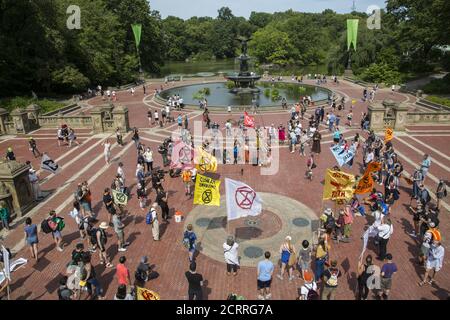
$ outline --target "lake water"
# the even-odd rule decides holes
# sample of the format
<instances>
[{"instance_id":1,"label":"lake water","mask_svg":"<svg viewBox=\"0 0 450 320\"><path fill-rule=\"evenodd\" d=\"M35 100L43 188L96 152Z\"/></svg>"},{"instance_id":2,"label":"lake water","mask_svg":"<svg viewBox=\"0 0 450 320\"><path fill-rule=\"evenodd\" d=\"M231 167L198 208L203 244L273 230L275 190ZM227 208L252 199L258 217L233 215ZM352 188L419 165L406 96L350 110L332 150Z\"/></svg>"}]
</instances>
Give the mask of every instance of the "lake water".
<instances>
[{"instance_id":1,"label":"lake water","mask_svg":"<svg viewBox=\"0 0 450 320\"><path fill-rule=\"evenodd\" d=\"M219 73L234 73L239 71L239 62L235 59L225 59L221 60L204 61L190 62L166 62L164 66L161 68L161 72L159 76L178 75L193 76L199 73L213 73L216 75ZM328 74L327 65L323 65L311 66L298 66L279 69L280 70L272 69L268 70L270 74L281 74L288 75L295 74L297 75L302 74L304 75L309 73L314 74ZM260 68L251 67L250 69L262 75L265 71Z\"/></svg>"}]
</instances>

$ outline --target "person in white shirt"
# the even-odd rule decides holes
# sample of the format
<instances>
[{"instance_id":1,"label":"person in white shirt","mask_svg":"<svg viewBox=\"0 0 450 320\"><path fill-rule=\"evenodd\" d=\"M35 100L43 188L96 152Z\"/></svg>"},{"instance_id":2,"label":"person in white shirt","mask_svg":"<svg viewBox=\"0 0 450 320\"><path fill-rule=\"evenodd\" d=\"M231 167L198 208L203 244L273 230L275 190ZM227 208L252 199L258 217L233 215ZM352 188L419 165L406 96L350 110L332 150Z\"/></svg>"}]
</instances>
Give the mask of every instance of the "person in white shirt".
<instances>
[{"instance_id":1,"label":"person in white shirt","mask_svg":"<svg viewBox=\"0 0 450 320\"><path fill-rule=\"evenodd\" d=\"M385 222L384 222L379 226L377 228L378 233L379 249L379 255L378 260L384 261L385 258L387 253L387 245L391 235L393 234L393 226L391 221L388 217Z\"/></svg>"},{"instance_id":2,"label":"person in white shirt","mask_svg":"<svg viewBox=\"0 0 450 320\"><path fill-rule=\"evenodd\" d=\"M151 173L153 170L153 153L149 146L147 148L143 155L146 164L147 170L147 172Z\"/></svg>"},{"instance_id":3,"label":"person in white shirt","mask_svg":"<svg viewBox=\"0 0 450 320\"><path fill-rule=\"evenodd\" d=\"M119 176L122 181L121 181L124 186L125 184L125 176L123 168L123 164L121 161L118 165L117 174Z\"/></svg>"},{"instance_id":4,"label":"person in white shirt","mask_svg":"<svg viewBox=\"0 0 450 320\"><path fill-rule=\"evenodd\" d=\"M35 202L36 201L37 201L42 198L43 198L40 188L39 183L39 178L34 168L30 168L29 171L29 180L31 184L32 189Z\"/></svg>"},{"instance_id":5,"label":"person in white shirt","mask_svg":"<svg viewBox=\"0 0 450 320\"><path fill-rule=\"evenodd\" d=\"M366 155L365 160L365 164L363 165L367 166L370 162L372 162L374 158L374 153L372 149L369 149Z\"/></svg>"},{"instance_id":6,"label":"person in white shirt","mask_svg":"<svg viewBox=\"0 0 450 320\"><path fill-rule=\"evenodd\" d=\"M231 122L228 120L225 125L226 130L226 134L227 136L231 136L232 135L231 130L231 126L232 128Z\"/></svg>"},{"instance_id":7,"label":"person in white shirt","mask_svg":"<svg viewBox=\"0 0 450 320\"><path fill-rule=\"evenodd\" d=\"M423 279L418 285L422 286L427 283L432 285L437 272L440 271L443 265L445 250L439 241L433 241L432 246L431 244L430 249L428 252L428 257L426 263L426 270ZM432 270L434 275L431 276L429 281L427 281Z\"/></svg>"},{"instance_id":8,"label":"person in white shirt","mask_svg":"<svg viewBox=\"0 0 450 320\"><path fill-rule=\"evenodd\" d=\"M232 110L230 105L229 107L228 105L227 109L229 114L230 114Z\"/></svg>"},{"instance_id":9,"label":"person in white shirt","mask_svg":"<svg viewBox=\"0 0 450 320\"><path fill-rule=\"evenodd\" d=\"M227 275L231 275L236 276L239 265L238 249L239 245L237 244L232 236L231 236L229 237L228 237L226 242L223 244L224 254L225 261L227 265Z\"/></svg>"}]
</instances>

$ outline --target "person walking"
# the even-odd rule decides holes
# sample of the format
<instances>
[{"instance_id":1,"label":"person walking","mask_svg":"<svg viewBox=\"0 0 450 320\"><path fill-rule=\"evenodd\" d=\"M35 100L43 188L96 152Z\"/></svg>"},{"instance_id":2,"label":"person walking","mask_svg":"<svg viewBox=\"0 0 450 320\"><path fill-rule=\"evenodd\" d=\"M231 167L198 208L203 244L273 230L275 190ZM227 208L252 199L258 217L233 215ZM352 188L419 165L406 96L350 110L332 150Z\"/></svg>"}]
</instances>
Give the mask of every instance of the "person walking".
<instances>
[{"instance_id":1,"label":"person walking","mask_svg":"<svg viewBox=\"0 0 450 320\"><path fill-rule=\"evenodd\" d=\"M9 231L10 229L9 223L10 215L8 208L7 209L6 204L4 201L0 201L0 219L4 228Z\"/></svg>"},{"instance_id":2,"label":"person walking","mask_svg":"<svg viewBox=\"0 0 450 320\"><path fill-rule=\"evenodd\" d=\"M188 249L189 253L189 262L193 262L195 258L194 256L196 249L196 243L197 237L193 230L193 228L192 224L188 224L183 236L183 242L184 246Z\"/></svg>"},{"instance_id":3,"label":"person walking","mask_svg":"<svg viewBox=\"0 0 450 320\"><path fill-rule=\"evenodd\" d=\"M305 174L305 177L311 181L312 181L313 177L313 170L316 166L315 162L314 161L314 155L312 152L308 158L306 165L307 166Z\"/></svg>"},{"instance_id":4,"label":"person walking","mask_svg":"<svg viewBox=\"0 0 450 320\"><path fill-rule=\"evenodd\" d=\"M24 233L25 235L25 241L28 245L30 247L31 257L36 260L36 264L39 260L38 255L38 234L37 225L32 223L32 220L29 216L25 221Z\"/></svg>"},{"instance_id":5,"label":"person walking","mask_svg":"<svg viewBox=\"0 0 450 320\"><path fill-rule=\"evenodd\" d=\"M431 157L427 154L425 154L421 164L420 166L422 173L422 183L424 184L426 177L428 173L429 169L431 165Z\"/></svg>"},{"instance_id":6,"label":"person walking","mask_svg":"<svg viewBox=\"0 0 450 320\"><path fill-rule=\"evenodd\" d=\"M290 281L294 280L293 273L293 269L297 261L296 254L294 247L293 247L291 242L292 240L291 236L286 236L285 240L281 246L280 245L281 263L281 269L280 274L276 276L281 280L283 280L283 276L286 269L288 270L289 280Z\"/></svg>"},{"instance_id":7,"label":"person walking","mask_svg":"<svg viewBox=\"0 0 450 320\"><path fill-rule=\"evenodd\" d=\"M387 251L387 245L390 238L393 233L393 227L392 222L389 217L388 219L383 219L381 223L382 224L377 227L378 232L379 250L379 255L377 259L382 261L385 259Z\"/></svg>"},{"instance_id":8,"label":"person walking","mask_svg":"<svg viewBox=\"0 0 450 320\"><path fill-rule=\"evenodd\" d=\"M139 146L139 141L140 139L139 134L139 130L135 127L134 126L132 136L132 140L134 141L136 148Z\"/></svg>"},{"instance_id":9,"label":"person walking","mask_svg":"<svg viewBox=\"0 0 450 320\"><path fill-rule=\"evenodd\" d=\"M125 256L121 256L119 259L119 264L117 264L116 269L116 278L117 276L119 286L122 285L129 287L131 285L130 274L129 269L127 268L125 264L126 260L127 260Z\"/></svg>"},{"instance_id":10,"label":"person walking","mask_svg":"<svg viewBox=\"0 0 450 320\"><path fill-rule=\"evenodd\" d=\"M196 272L197 267L195 262L191 262L189 267L189 271L185 271L185 276L188 282L189 287L188 288L188 299L191 300L203 300L203 294L202 290L203 282L204 280L202 275Z\"/></svg>"},{"instance_id":11,"label":"person walking","mask_svg":"<svg viewBox=\"0 0 450 320\"><path fill-rule=\"evenodd\" d=\"M322 138L320 132L317 130L316 130L313 135L312 138L313 142L311 150L311 153L320 154L321 152L321 140Z\"/></svg>"},{"instance_id":12,"label":"person walking","mask_svg":"<svg viewBox=\"0 0 450 320\"><path fill-rule=\"evenodd\" d=\"M107 230L109 226L107 222L102 222L99 227L95 232L96 242L99 248L100 262L101 264L105 264L106 267L109 268L113 267L112 263L109 260L107 256L106 249L107 237L106 230Z\"/></svg>"},{"instance_id":13,"label":"person walking","mask_svg":"<svg viewBox=\"0 0 450 320\"><path fill-rule=\"evenodd\" d=\"M110 144L109 139L106 139L102 144L102 145L104 148L104 158L107 165L109 165L110 161L111 153L111 142Z\"/></svg>"},{"instance_id":14,"label":"person walking","mask_svg":"<svg viewBox=\"0 0 450 320\"><path fill-rule=\"evenodd\" d=\"M120 128L118 127L116 130L116 141L118 145L123 146L124 146L122 133L121 132Z\"/></svg>"},{"instance_id":15,"label":"person walking","mask_svg":"<svg viewBox=\"0 0 450 320\"><path fill-rule=\"evenodd\" d=\"M331 261L331 266L324 272L322 277L323 277L324 285L321 296L322 301L323 300L335 300L335 296L338 285L338 279L341 275L341 271L337 268L337 262L338 261L335 260Z\"/></svg>"},{"instance_id":16,"label":"person walking","mask_svg":"<svg viewBox=\"0 0 450 320\"><path fill-rule=\"evenodd\" d=\"M363 263L363 255L358 262L358 275L357 279L358 283L358 287L357 300L367 300L370 289L368 286L368 281L371 275L375 273L375 266L379 271L379 267L374 265L372 256L368 255L365 260L365 263Z\"/></svg>"},{"instance_id":17,"label":"person walking","mask_svg":"<svg viewBox=\"0 0 450 320\"><path fill-rule=\"evenodd\" d=\"M151 108L149 108L147 112L147 115L149 127L153 124L153 112Z\"/></svg>"},{"instance_id":18,"label":"person walking","mask_svg":"<svg viewBox=\"0 0 450 320\"><path fill-rule=\"evenodd\" d=\"M319 295L317 291L318 288L316 283L314 280L313 275L311 272L307 271L304 274L304 278L305 282L303 286L299 289L299 295L298 300L319 300Z\"/></svg>"},{"instance_id":19,"label":"person walking","mask_svg":"<svg viewBox=\"0 0 450 320\"><path fill-rule=\"evenodd\" d=\"M380 278L381 289L378 293L378 298L381 299L382 297L386 300L387 300L392 286L392 279L393 275L398 271L396 264L392 262L393 258L392 256L389 252L387 255L386 253L386 263L382 266L381 271L381 280Z\"/></svg>"},{"instance_id":20,"label":"person walking","mask_svg":"<svg viewBox=\"0 0 450 320\"><path fill-rule=\"evenodd\" d=\"M257 287L259 291L258 300L269 300L271 297L270 286L271 288L272 277L274 270L274 264L270 260L271 255L269 251L266 251L264 255L265 260L259 262L257 266Z\"/></svg>"},{"instance_id":21,"label":"person walking","mask_svg":"<svg viewBox=\"0 0 450 320\"><path fill-rule=\"evenodd\" d=\"M80 285L87 287L88 293L88 297L93 301L96 297L100 300L104 300L103 293L102 289L96 275L95 269L91 262L91 256L88 252L84 252L82 256L83 267L81 272L82 276L81 278ZM92 294L92 286L96 287L95 288L95 295Z\"/></svg>"},{"instance_id":22,"label":"person walking","mask_svg":"<svg viewBox=\"0 0 450 320\"><path fill-rule=\"evenodd\" d=\"M160 240L159 235L159 224L158 217L156 209L158 205L157 203L153 203L152 207L151 207L149 212L147 213L146 222L147 224L151 225L151 229L152 235L154 241L158 241Z\"/></svg>"},{"instance_id":23,"label":"person walking","mask_svg":"<svg viewBox=\"0 0 450 320\"><path fill-rule=\"evenodd\" d=\"M63 230L64 226L63 218L58 216L54 210L51 210L46 220L51 230L53 241L54 239L56 249L61 252L63 251L62 236L61 231Z\"/></svg>"},{"instance_id":24,"label":"person walking","mask_svg":"<svg viewBox=\"0 0 450 320\"><path fill-rule=\"evenodd\" d=\"M325 243L325 239L320 239L319 244L318 244L315 256L315 278L318 282L321 279L324 269L325 262L328 260L328 249Z\"/></svg>"},{"instance_id":25,"label":"person walking","mask_svg":"<svg viewBox=\"0 0 450 320\"><path fill-rule=\"evenodd\" d=\"M29 141L28 141L30 149L30 150L35 158L42 156L41 152L38 150L36 140L32 138L34 137L29 137Z\"/></svg>"},{"instance_id":26,"label":"person walking","mask_svg":"<svg viewBox=\"0 0 450 320\"><path fill-rule=\"evenodd\" d=\"M191 195L191 190L190 190L192 178L192 174L190 170L186 169L184 169L181 176L183 181L185 191L185 195L190 197Z\"/></svg>"},{"instance_id":27,"label":"person walking","mask_svg":"<svg viewBox=\"0 0 450 320\"><path fill-rule=\"evenodd\" d=\"M223 245L224 255L225 261L227 265L227 275L229 275L233 274L233 276L237 276L237 270L239 267L239 260L238 251L239 245L235 241L233 236L229 236L226 241Z\"/></svg>"}]
</instances>

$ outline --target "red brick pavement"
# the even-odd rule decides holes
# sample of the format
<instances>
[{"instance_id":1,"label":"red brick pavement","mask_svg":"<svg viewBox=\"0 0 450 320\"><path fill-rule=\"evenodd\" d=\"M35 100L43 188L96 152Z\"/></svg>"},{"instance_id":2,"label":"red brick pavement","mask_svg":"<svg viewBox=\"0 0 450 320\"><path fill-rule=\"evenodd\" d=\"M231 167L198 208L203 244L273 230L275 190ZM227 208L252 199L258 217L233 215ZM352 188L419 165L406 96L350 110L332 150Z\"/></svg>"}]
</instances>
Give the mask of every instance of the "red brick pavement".
<instances>
[{"instance_id":1,"label":"red brick pavement","mask_svg":"<svg viewBox=\"0 0 450 320\"><path fill-rule=\"evenodd\" d=\"M144 212L139 209L136 199L133 195L127 208L131 215L126 221L126 236L132 244L126 253L128 265L132 274L142 255L147 255L160 276L146 285L160 294L163 299L187 299L187 285L184 274L188 267L187 252L181 243L183 224L176 224L172 218L168 225L162 224L161 229L162 241L153 243L149 229L144 220ZM286 148L280 149L281 168L277 176L259 176L258 167L248 166L219 166L218 173L223 177L227 176L248 183L258 191L279 193L293 198L309 206L319 215L322 207L321 202L323 173L326 168L336 164L327 146L323 144L313 182L306 181L303 177L306 160L297 154L290 154ZM447 254L444 265L444 270L438 274L436 286L420 288L416 285L423 270L413 263L419 247L407 233L411 228L412 219L405 207L410 201L405 189L393 209L394 233L388 247L399 267L399 271L395 276L392 293L392 299L447 299L450 286L450 275L447 271L449 259ZM70 208L70 204L59 213L67 218L64 233L64 241L68 244L62 253L55 251L49 235L40 235L41 260L36 266L31 259L27 266L13 273L12 299L56 299L59 275L63 274L72 249L78 240L78 233L74 222L67 214ZM242 268L237 277L226 277L224 264L200 254L198 258L198 271L208 280L206 292L207 299L223 299L231 290L252 299L256 298L256 273L254 268ZM102 155L102 148L98 145L77 162L66 168L44 185L42 189L63 188L67 182L68 186L46 203L33 217L34 222L40 223L49 210L57 207L71 197L77 182L90 178L105 167L103 157L96 160L96 156ZM344 274L337 292L337 299L353 299L356 283L355 266L362 246L359 237L366 222L364 218L357 218L353 226L353 242L346 244L332 245L332 258L337 258ZM91 183L94 210L99 213L100 219L107 219L107 214L101 203L102 188L110 185L119 158ZM166 190L170 190L169 203L173 213L175 209L187 213L192 209L192 201L185 198L181 180L168 178L164 183ZM98 263L98 256L94 254L94 263L107 297L112 298L117 287L117 281L114 277L115 269L106 269ZM301 285L301 280L291 282L274 279L272 289L274 299L295 299L296 288ZM129 107L131 126L147 127L147 119L143 119L142 112L148 108L142 104L133 104L142 100L138 90ZM136 157L134 146L130 145L120 160L124 162L127 184L134 187L135 181L134 176ZM12 247L23 237L22 226L17 227L6 236L5 245ZM121 254L117 254L116 236L110 236L108 253L116 265ZM361 95L362 88L344 83L338 88L356 98ZM14 146L20 159L27 158L26 140L14 140ZM449 232L448 213L440 215L444 243L448 248L446 236ZM263 115L264 122L287 122L288 113L284 115ZM418 153L394 140L394 145L415 161ZM348 172L360 173L361 154L357 155L354 167ZM29 258L28 248L22 248L16 256ZM143 132L142 136L157 140L163 140L158 136ZM126 93L119 93L120 102L127 106ZM211 114L212 120L224 121L228 115L218 116ZM59 157L63 151L54 146L51 153ZM69 179L81 171L85 170L77 180L70 183ZM98 140L92 139L87 144L76 148L87 148ZM116 146L112 152L114 158L122 149ZM155 151L155 163L161 165L161 158ZM143 141L156 150L158 143ZM352 130L344 135L352 137L356 131ZM407 141L419 149L424 148L409 140ZM405 163L405 168L411 173L412 167ZM148 200L154 200L155 194L151 192ZM56 144L54 140L48 142L49 147ZM395 99L401 100L405 97L394 95ZM244 176L240 176L240 168L244 168ZM368 252L376 254L370 246ZM67 161L73 156L69 156L61 161ZM5 148L6 141L0 147Z\"/></svg>"}]
</instances>

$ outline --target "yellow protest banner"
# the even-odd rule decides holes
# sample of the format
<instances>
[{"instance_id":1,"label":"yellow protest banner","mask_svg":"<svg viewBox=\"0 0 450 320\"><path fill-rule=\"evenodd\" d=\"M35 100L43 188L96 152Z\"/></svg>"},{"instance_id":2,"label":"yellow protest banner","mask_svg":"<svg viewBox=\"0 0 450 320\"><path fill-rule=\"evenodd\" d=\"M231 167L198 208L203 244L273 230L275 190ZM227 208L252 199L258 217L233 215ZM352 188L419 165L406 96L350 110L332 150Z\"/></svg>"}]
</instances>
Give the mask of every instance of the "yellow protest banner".
<instances>
[{"instance_id":1,"label":"yellow protest banner","mask_svg":"<svg viewBox=\"0 0 450 320\"><path fill-rule=\"evenodd\" d=\"M220 180L215 180L211 178L204 176L200 174L197 174L196 179L194 195L194 204L213 206L220 206L220 193L219 189L220 185Z\"/></svg>"},{"instance_id":2,"label":"yellow protest banner","mask_svg":"<svg viewBox=\"0 0 450 320\"><path fill-rule=\"evenodd\" d=\"M358 184L354 193L357 194L362 194L371 192L373 188L374 184L373 178L372 177L371 172L366 171L366 172L363 177L359 180Z\"/></svg>"},{"instance_id":3,"label":"yellow protest banner","mask_svg":"<svg viewBox=\"0 0 450 320\"><path fill-rule=\"evenodd\" d=\"M385 133L385 143L391 141L394 137L394 132L392 128L386 128Z\"/></svg>"},{"instance_id":4,"label":"yellow protest banner","mask_svg":"<svg viewBox=\"0 0 450 320\"><path fill-rule=\"evenodd\" d=\"M217 161L216 157L215 157L203 149L203 148L200 147L195 150L195 159L196 169L202 172L216 172L217 170Z\"/></svg>"},{"instance_id":5,"label":"yellow protest banner","mask_svg":"<svg viewBox=\"0 0 450 320\"><path fill-rule=\"evenodd\" d=\"M126 194L119 192L113 189L112 190L112 194L114 203L118 204L119 205L127 205L128 198Z\"/></svg>"},{"instance_id":6,"label":"yellow protest banner","mask_svg":"<svg viewBox=\"0 0 450 320\"><path fill-rule=\"evenodd\" d=\"M355 179L354 175L349 174L341 171L335 171L328 168L325 177L325 182L323 194L323 200L349 200L352 198L354 189Z\"/></svg>"},{"instance_id":7,"label":"yellow protest banner","mask_svg":"<svg viewBox=\"0 0 450 320\"><path fill-rule=\"evenodd\" d=\"M137 300L160 300L160 295L155 292L151 290L144 288L143 288L136 286L136 294Z\"/></svg>"}]
</instances>

